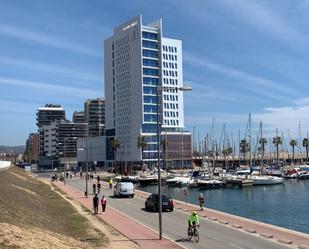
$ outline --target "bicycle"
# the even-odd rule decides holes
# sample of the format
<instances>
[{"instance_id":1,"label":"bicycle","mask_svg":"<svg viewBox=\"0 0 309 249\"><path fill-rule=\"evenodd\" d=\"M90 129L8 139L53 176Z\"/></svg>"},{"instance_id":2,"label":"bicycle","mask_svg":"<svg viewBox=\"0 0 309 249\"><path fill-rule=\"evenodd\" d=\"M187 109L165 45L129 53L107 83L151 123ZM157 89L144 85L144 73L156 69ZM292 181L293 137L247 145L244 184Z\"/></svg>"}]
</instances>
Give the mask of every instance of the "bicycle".
<instances>
[{"instance_id":1,"label":"bicycle","mask_svg":"<svg viewBox=\"0 0 309 249\"><path fill-rule=\"evenodd\" d=\"M199 233L197 227L197 225L194 225L189 227L187 232L189 240L192 240L192 237L194 237L194 240L197 244L199 241Z\"/></svg>"}]
</instances>

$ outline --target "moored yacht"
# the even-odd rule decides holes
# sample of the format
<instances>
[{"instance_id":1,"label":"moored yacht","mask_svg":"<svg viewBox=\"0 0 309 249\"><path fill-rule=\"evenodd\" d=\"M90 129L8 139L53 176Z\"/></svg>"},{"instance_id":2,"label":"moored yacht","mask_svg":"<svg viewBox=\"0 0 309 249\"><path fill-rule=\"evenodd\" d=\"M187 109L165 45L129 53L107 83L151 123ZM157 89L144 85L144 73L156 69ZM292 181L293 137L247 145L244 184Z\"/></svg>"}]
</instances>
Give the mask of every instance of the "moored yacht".
<instances>
[{"instance_id":1,"label":"moored yacht","mask_svg":"<svg viewBox=\"0 0 309 249\"><path fill-rule=\"evenodd\" d=\"M284 180L282 177L271 176L265 175L254 175L250 177L253 181L253 185L267 185L282 184Z\"/></svg>"}]
</instances>

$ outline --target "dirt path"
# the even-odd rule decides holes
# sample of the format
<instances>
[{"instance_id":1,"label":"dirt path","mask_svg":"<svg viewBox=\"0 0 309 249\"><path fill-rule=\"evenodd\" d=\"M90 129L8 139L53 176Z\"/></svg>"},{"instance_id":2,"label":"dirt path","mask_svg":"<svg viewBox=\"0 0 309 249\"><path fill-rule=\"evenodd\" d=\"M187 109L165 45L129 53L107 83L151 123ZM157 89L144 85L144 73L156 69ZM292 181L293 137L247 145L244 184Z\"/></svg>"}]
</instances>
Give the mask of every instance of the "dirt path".
<instances>
[{"instance_id":1,"label":"dirt path","mask_svg":"<svg viewBox=\"0 0 309 249\"><path fill-rule=\"evenodd\" d=\"M44 182L45 183L50 185L52 190L59 194L62 197L72 205L77 211L79 213L83 216L88 219L88 220L92 225L103 233L105 234L109 241L109 243L108 248L113 249L124 249L122 248L130 249L135 249L140 248L137 244L130 240L126 237L119 233L119 232L109 225L100 220L89 210L83 207L78 203L68 198L62 193L58 191L47 181L43 180Z\"/></svg>"}]
</instances>

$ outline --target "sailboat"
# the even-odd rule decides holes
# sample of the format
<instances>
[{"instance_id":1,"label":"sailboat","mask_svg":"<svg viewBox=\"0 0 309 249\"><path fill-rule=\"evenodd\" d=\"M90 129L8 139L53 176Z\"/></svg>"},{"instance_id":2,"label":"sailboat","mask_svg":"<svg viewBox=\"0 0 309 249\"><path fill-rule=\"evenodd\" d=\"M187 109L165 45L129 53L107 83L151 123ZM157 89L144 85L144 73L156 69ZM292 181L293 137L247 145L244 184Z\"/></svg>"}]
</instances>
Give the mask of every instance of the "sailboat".
<instances>
[{"instance_id":1,"label":"sailboat","mask_svg":"<svg viewBox=\"0 0 309 249\"><path fill-rule=\"evenodd\" d=\"M261 173L263 172L264 166L264 156L263 154L262 157L262 163L261 168L259 174L252 174L251 178L253 181L253 185L270 185L279 184L283 183L284 179L281 177L274 176L268 175L262 175ZM261 138L263 138L262 127L262 122L260 122L260 134ZM263 153L264 154L264 150Z\"/></svg>"}]
</instances>

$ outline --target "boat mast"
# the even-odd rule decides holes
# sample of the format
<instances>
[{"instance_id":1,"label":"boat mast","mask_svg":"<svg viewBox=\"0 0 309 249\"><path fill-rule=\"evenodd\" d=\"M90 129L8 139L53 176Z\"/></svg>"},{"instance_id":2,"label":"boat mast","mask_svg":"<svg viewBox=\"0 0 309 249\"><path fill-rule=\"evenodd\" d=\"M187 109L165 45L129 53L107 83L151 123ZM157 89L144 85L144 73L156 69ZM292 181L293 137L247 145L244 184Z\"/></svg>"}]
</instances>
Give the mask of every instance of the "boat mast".
<instances>
[{"instance_id":1,"label":"boat mast","mask_svg":"<svg viewBox=\"0 0 309 249\"><path fill-rule=\"evenodd\" d=\"M299 130L298 134L299 132L298 136L299 134L298 141L298 145L300 158L300 162L302 165L302 148L301 144L302 146L301 141L302 143L301 138L301 123L299 119Z\"/></svg>"},{"instance_id":2,"label":"boat mast","mask_svg":"<svg viewBox=\"0 0 309 249\"><path fill-rule=\"evenodd\" d=\"M249 114L249 135L248 133L249 139L249 148L250 164L250 168L252 165L252 150L251 145L252 147L251 134L251 114Z\"/></svg>"}]
</instances>

